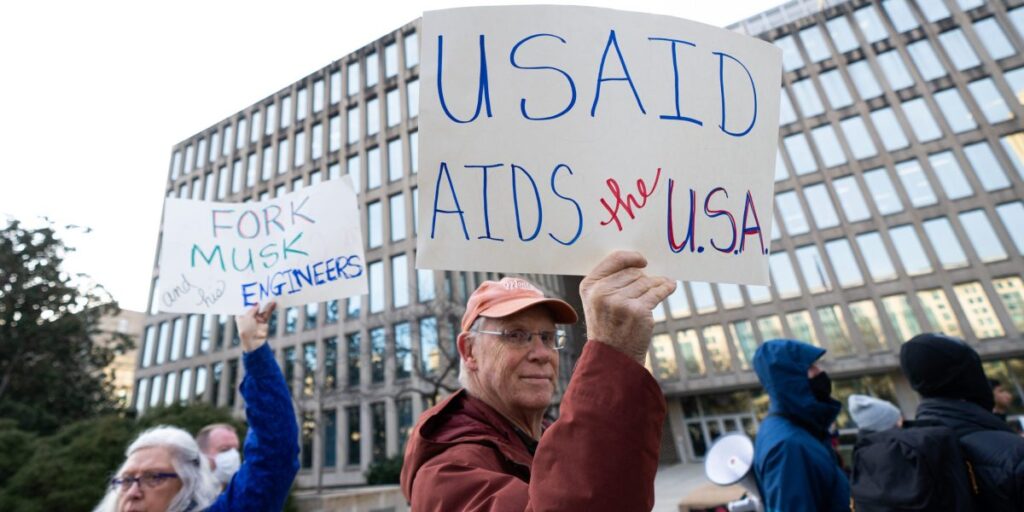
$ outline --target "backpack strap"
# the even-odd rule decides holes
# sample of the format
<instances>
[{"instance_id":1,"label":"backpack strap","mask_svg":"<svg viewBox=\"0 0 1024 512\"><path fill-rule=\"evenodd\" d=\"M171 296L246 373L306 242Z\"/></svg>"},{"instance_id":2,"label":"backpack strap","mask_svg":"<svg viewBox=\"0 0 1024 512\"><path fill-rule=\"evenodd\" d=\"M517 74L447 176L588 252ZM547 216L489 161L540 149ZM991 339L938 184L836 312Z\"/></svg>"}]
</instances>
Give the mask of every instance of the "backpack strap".
<instances>
[{"instance_id":1,"label":"backpack strap","mask_svg":"<svg viewBox=\"0 0 1024 512\"><path fill-rule=\"evenodd\" d=\"M971 494L974 496L980 496L980 490L972 463L967 454L963 449L961 444L961 457L964 462L968 481L970 485ZM943 423L933 420L925 419L921 420L905 421L903 427L904 429L918 427L931 427L936 426L941 427L945 427ZM959 445L959 438L957 438L958 442Z\"/></svg>"},{"instance_id":2,"label":"backpack strap","mask_svg":"<svg viewBox=\"0 0 1024 512\"><path fill-rule=\"evenodd\" d=\"M980 496L980 489L977 482L972 463L968 460L966 456L962 456L966 466L968 477L969 483L970 481L971 491L974 496Z\"/></svg>"}]
</instances>

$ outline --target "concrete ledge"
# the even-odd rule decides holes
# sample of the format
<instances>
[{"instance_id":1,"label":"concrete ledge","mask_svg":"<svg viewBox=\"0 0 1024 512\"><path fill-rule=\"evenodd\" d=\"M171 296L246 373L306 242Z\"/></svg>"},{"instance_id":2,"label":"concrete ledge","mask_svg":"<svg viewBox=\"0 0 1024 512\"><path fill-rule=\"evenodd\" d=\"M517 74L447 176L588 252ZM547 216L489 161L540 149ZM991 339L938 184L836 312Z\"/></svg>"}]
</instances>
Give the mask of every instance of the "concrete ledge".
<instances>
[{"instance_id":1,"label":"concrete ledge","mask_svg":"<svg viewBox=\"0 0 1024 512\"><path fill-rule=\"evenodd\" d=\"M409 508L398 485L386 485L382 486L370 486L335 489L327 489L318 494L313 491L304 491L296 492L294 496L297 507L300 512L408 512Z\"/></svg>"}]
</instances>

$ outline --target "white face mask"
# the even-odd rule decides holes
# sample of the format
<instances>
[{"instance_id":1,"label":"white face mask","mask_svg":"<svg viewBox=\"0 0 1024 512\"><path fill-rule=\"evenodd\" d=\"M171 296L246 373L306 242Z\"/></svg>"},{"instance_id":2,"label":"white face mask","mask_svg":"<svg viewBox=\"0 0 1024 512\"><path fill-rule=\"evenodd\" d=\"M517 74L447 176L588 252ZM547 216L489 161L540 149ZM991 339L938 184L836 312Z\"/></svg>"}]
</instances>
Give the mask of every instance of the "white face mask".
<instances>
[{"instance_id":1,"label":"white face mask","mask_svg":"<svg viewBox=\"0 0 1024 512\"><path fill-rule=\"evenodd\" d=\"M237 449L231 449L217 454L214 459L216 466L214 471L214 475L223 485L227 485L233 476L238 470L240 466L240 455Z\"/></svg>"}]
</instances>

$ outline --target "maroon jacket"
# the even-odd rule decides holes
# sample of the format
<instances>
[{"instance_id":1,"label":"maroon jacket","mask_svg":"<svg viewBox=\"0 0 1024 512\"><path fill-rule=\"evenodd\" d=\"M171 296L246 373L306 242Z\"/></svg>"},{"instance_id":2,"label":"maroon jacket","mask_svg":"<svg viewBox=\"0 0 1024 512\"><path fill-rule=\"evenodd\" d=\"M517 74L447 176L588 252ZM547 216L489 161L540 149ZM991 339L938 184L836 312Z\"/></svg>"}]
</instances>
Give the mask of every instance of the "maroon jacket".
<instances>
[{"instance_id":1,"label":"maroon jacket","mask_svg":"<svg viewBox=\"0 0 1024 512\"><path fill-rule=\"evenodd\" d=\"M666 404L659 385L644 367L604 343L588 342L584 349L562 402L560 418L544 432L533 456L511 422L485 403L460 390L422 415L407 445L401 477L402 491L415 512L508 511L649 511L654 505L654 483Z\"/></svg>"}]
</instances>

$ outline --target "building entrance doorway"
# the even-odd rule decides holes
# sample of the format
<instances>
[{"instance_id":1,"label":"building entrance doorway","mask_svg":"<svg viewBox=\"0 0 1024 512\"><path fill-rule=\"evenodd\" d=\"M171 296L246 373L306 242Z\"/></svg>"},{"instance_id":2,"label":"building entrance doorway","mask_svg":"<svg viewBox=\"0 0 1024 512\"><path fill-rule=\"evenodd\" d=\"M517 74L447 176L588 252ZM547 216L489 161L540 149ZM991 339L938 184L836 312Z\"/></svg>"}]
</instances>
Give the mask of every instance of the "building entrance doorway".
<instances>
[{"instance_id":1,"label":"building entrance doorway","mask_svg":"<svg viewBox=\"0 0 1024 512\"><path fill-rule=\"evenodd\" d=\"M727 415L706 417L686 422L687 438L687 455L689 460L695 462L703 461L705 455L717 438L727 433L741 432L753 439L757 431L758 423L757 419L753 413Z\"/></svg>"},{"instance_id":2,"label":"building entrance doorway","mask_svg":"<svg viewBox=\"0 0 1024 512\"><path fill-rule=\"evenodd\" d=\"M687 397L682 398L685 433L684 449L686 462L701 462L715 440L725 434L733 432L741 432L753 439L757 432L760 422L758 413L760 409L766 410L766 396L757 391L738 391L730 393Z\"/></svg>"}]
</instances>

